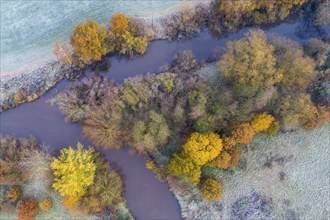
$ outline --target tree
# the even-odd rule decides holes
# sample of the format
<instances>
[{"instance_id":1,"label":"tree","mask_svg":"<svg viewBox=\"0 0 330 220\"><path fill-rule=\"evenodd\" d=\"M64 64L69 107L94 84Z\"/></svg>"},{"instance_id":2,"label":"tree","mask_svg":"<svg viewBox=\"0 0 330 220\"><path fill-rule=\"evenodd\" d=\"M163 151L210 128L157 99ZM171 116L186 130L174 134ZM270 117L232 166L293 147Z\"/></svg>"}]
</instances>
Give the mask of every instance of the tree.
<instances>
[{"instance_id":1,"label":"tree","mask_svg":"<svg viewBox=\"0 0 330 220\"><path fill-rule=\"evenodd\" d=\"M266 113L262 113L254 116L251 122L251 126L252 126L255 132L262 132L267 130L271 125L274 120L274 118L273 116Z\"/></svg>"},{"instance_id":2,"label":"tree","mask_svg":"<svg viewBox=\"0 0 330 220\"><path fill-rule=\"evenodd\" d=\"M118 148L122 147L124 141L123 134L122 124L123 120L123 111L125 106L122 101L114 100L109 100L95 110L90 112L90 113L86 119L83 124L83 133L93 141L96 145L106 147Z\"/></svg>"},{"instance_id":3,"label":"tree","mask_svg":"<svg viewBox=\"0 0 330 220\"><path fill-rule=\"evenodd\" d=\"M278 61L279 71L284 74L281 83L281 85L287 89L295 91L304 91L311 82L316 76L315 68L315 64L312 58L305 57L302 50L292 50L288 49L285 53L278 57Z\"/></svg>"},{"instance_id":4,"label":"tree","mask_svg":"<svg viewBox=\"0 0 330 220\"><path fill-rule=\"evenodd\" d=\"M59 157L55 158L53 162L51 163L51 167L53 170L54 179L53 188L59 192L62 197L71 198L78 198L82 196L86 191L88 186L93 184L96 167L94 160L95 158L94 149L92 148L84 150L82 145L78 142L76 151L70 147L61 150Z\"/></svg>"},{"instance_id":5,"label":"tree","mask_svg":"<svg viewBox=\"0 0 330 220\"><path fill-rule=\"evenodd\" d=\"M215 201L220 199L222 195L222 189L218 181L212 178L207 178L207 179L203 181L201 186L200 188L200 192L203 198L207 201Z\"/></svg>"},{"instance_id":6,"label":"tree","mask_svg":"<svg viewBox=\"0 0 330 220\"><path fill-rule=\"evenodd\" d=\"M148 115L148 118L147 122L141 121L141 120L136 122L133 127L133 140L134 138L133 146L144 147L150 150L154 149L157 145L164 144L166 143L168 138L170 134L169 128L165 119L162 115L157 113L154 111L150 111Z\"/></svg>"},{"instance_id":7,"label":"tree","mask_svg":"<svg viewBox=\"0 0 330 220\"><path fill-rule=\"evenodd\" d=\"M204 134L196 132L195 132L190 135L190 136L187 141L183 146L182 149L182 153L185 157L189 157L190 158L198 165L203 165L217 157L222 149L222 141L219 136L218 134L212 133L208 134Z\"/></svg>"},{"instance_id":8,"label":"tree","mask_svg":"<svg viewBox=\"0 0 330 220\"><path fill-rule=\"evenodd\" d=\"M37 200L33 197L25 199L19 201L17 205L17 218L20 220L32 220L37 215L38 211Z\"/></svg>"},{"instance_id":9,"label":"tree","mask_svg":"<svg viewBox=\"0 0 330 220\"><path fill-rule=\"evenodd\" d=\"M307 129L315 129L323 126L327 124L330 120L330 114L326 107L322 106L318 106L317 108L317 112L308 116L305 121L303 126Z\"/></svg>"},{"instance_id":10,"label":"tree","mask_svg":"<svg viewBox=\"0 0 330 220\"><path fill-rule=\"evenodd\" d=\"M222 169L228 169L234 167L238 164L241 154L240 148L234 147L230 149L226 149L220 152L220 154L213 160L209 163L208 164L209 166L214 167L218 167Z\"/></svg>"},{"instance_id":11,"label":"tree","mask_svg":"<svg viewBox=\"0 0 330 220\"><path fill-rule=\"evenodd\" d=\"M118 34L122 34L126 32L124 31L127 31L129 27L129 21L127 16L123 14L119 13L112 15L111 20L110 18L110 23L111 29L114 33Z\"/></svg>"},{"instance_id":12,"label":"tree","mask_svg":"<svg viewBox=\"0 0 330 220\"><path fill-rule=\"evenodd\" d=\"M145 53L149 42L147 37L138 37L134 36L131 32L127 31L125 31L121 36L121 43L120 48L118 52L123 55L129 55L127 56L132 57L136 54L143 54Z\"/></svg>"},{"instance_id":13,"label":"tree","mask_svg":"<svg viewBox=\"0 0 330 220\"><path fill-rule=\"evenodd\" d=\"M283 124L284 128L288 129L297 128L300 124L306 128L313 127L312 124L319 124L320 121L322 125L326 121L327 115L322 116L323 114L321 108L320 111L321 115L319 115L319 109L315 106L313 104L310 98L310 95L303 93L299 93L297 94L284 96L279 102L275 110L281 120L282 124Z\"/></svg>"},{"instance_id":14,"label":"tree","mask_svg":"<svg viewBox=\"0 0 330 220\"><path fill-rule=\"evenodd\" d=\"M180 155L175 154L171 160L167 167L167 170L171 175L176 176L182 178L189 183L193 185L197 185L199 183L201 174L200 166L195 163L191 158Z\"/></svg>"},{"instance_id":15,"label":"tree","mask_svg":"<svg viewBox=\"0 0 330 220\"><path fill-rule=\"evenodd\" d=\"M103 45L104 40L106 36L106 30L99 26L97 22L91 20L87 20L84 24L80 24L74 29L74 33L70 39L70 43L73 47L75 55L84 63L89 63L93 61L97 61L101 60L102 56L106 54L106 49Z\"/></svg>"},{"instance_id":16,"label":"tree","mask_svg":"<svg viewBox=\"0 0 330 220\"><path fill-rule=\"evenodd\" d=\"M266 34L260 30L251 30L245 34L244 38L238 41L230 42L227 46L227 50L219 62L221 73L234 84L252 87L259 89L263 89L268 88L281 80L282 74L276 70L275 65L276 60L274 56L274 46L267 44Z\"/></svg>"},{"instance_id":17,"label":"tree","mask_svg":"<svg viewBox=\"0 0 330 220\"><path fill-rule=\"evenodd\" d=\"M88 210L88 214L99 214L108 209L114 210L118 203L125 201L122 196L123 190L124 185L120 175L116 171L111 168L109 163L104 156L98 155L95 160L97 168L95 175L94 183L90 186L88 188L85 195L81 198L80 198L78 203L80 210Z\"/></svg>"},{"instance_id":18,"label":"tree","mask_svg":"<svg viewBox=\"0 0 330 220\"><path fill-rule=\"evenodd\" d=\"M242 122L242 123L235 125L233 130L232 132L232 136L237 143L242 144L247 144L252 140L255 133L253 127L247 122Z\"/></svg>"}]
</instances>

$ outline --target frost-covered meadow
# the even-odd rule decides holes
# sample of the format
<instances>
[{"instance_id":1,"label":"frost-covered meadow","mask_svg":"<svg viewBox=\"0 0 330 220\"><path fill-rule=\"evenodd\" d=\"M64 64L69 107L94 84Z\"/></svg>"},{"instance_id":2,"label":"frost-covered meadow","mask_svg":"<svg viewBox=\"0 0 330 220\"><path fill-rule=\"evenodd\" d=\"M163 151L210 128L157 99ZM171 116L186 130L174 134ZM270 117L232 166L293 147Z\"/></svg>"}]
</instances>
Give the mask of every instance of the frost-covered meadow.
<instances>
[{"instance_id":1,"label":"frost-covered meadow","mask_svg":"<svg viewBox=\"0 0 330 220\"><path fill-rule=\"evenodd\" d=\"M193 218L208 219L316 219L330 219L330 162L329 158L330 154L330 142L329 137L330 127L329 125L313 131L298 131L290 133L281 133L272 138L265 135L257 135L252 142L247 146L243 147L244 151L238 167L233 171L222 172L210 169L206 171L210 176L216 177L222 184L223 188L223 197L220 201L212 203L203 202L199 195L197 190L191 189L184 193L176 190L172 189L179 200L182 210L183 216L189 219Z\"/></svg>"}]
</instances>

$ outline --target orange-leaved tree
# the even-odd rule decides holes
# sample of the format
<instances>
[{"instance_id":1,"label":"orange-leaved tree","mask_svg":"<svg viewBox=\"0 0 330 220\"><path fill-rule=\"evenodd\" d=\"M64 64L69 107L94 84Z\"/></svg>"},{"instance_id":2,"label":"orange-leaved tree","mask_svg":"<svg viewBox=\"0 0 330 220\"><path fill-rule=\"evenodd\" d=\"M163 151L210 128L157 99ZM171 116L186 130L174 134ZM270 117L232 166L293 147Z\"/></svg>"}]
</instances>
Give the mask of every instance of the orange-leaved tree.
<instances>
[{"instance_id":1,"label":"orange-leaved tree","mask_svg":"<svg viewBox=\"0 0 330 220\"><path fill-rule=\"evenodd\" d=\"M104 40L106 36L106 31L104 27L100 27L98 23L94 21L89 19L84 23L79 25L74 29L74 33L70 39L70 43L73 47L74 53L78 58L78 59L84 63L89 63L93 61L97 61L101 60L102 56L106 54L106 49L103 45Z\"/></svg>"},{"instance_id":2,"label":"orange-leaved tree","mask_svg":"<svg viewBox=\"0 0 330 220\"><path fill-rule=\"evenodd\" d=\"M128 30L129 26L129 21L127 16L123 14L119 13L112 15L111 19L110 20L111 30L116 34L123 34Z\"/></svg>"},{"instance_id":3,"label":"orange-leaved tree","mask_svg":"<svg viewBox=\"0 0 330 220\"><path fill-rule=\"evenodd\" d=\"M253 127L247 122L243 122L234 126L233 133L232 131L232 136L237 143L240 144L247 144L252 140L255 133Z\"/></svg>"}]
</instances>

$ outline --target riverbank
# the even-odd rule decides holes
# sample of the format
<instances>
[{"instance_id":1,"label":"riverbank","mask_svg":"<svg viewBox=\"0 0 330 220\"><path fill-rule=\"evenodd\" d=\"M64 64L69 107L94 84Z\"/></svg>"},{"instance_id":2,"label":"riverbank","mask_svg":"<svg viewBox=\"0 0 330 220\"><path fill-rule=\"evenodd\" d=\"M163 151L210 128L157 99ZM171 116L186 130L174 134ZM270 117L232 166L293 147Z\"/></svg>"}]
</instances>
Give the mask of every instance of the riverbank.
<instances>
[{"instance_id":1,"label":"riverbank","mask_svg":"<svg viewBox=\"0 0 330 220\"><path fill-rule=\"evenodd\" d=\"M65 74L70 70L67 68L63 68L59 62L53 58L40 65L34 64L36 65L31 64L30 66L14 71L3 73L0 78L0 113L8 109L13 108L27 102L34 101L64 78ZM131 19L139 23L152 41L166 39L170 39L174 36L170 36L166 24L175 17L181 16L181 12L189 10L189 12L194 10L198 7L207 10L213 0L200 1L202 0L195 0L197 1L182 2L156 14L151 12L142 17L131 17Z\"/></svg>"}]
</instances>

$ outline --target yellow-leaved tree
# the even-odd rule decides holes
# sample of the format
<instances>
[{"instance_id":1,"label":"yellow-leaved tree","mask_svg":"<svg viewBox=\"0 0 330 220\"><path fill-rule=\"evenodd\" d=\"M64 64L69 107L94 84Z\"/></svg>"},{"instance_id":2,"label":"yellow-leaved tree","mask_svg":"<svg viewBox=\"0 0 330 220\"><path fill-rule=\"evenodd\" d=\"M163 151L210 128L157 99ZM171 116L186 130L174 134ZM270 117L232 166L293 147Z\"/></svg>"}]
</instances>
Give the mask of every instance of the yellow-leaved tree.
<instances>
[{"instance_id":1,"label":"yellow-leaved tree","mask_svg":"<svg viewBox=\"0 0 330 220\"><path fill-rule=\"evenodd\" d=\"M189 183L193 185L197 185L199 183L201 174L200 166L197 165L191 158L187 158L180 155L175 154L167 167L167 170L171 175L179 177L183 179Z\"/></svg>"},{"instance_id":2,"label":"yellow-leaved tree","mask_svg":"<svg viewBox=\"0 0 330 220\"><path fill-rule=\"evenodd\" d=\"M82 144L78 143L76 150L70 147L61 150L59 157L55 158L51 165L53 171L54 179L53 188L59 192L61 196L67 199L77 201L77 199L83 195L88 187L93 184L96 167L95 162L95 155L93 147L88 150L84 149Z\"/></svg>"},{"instance_id":3,"label":"yellow-leaved tree","mask_svg":"<svg viewBox=\"0 0 330 220\"><path fill-rule=\"evenodd\" d=\"M93 61L97 61L101 60L102 56L106 54L106 49L103 45L106 35L106 28L100 27L98 23L92 20L88 20L84 23L79 25L74 29L74 33L70 39L70 43L73 47L74 53L78 58L81 61L85 63L89 63Z\"/></svg>"},{"instance_id":4,"label":"yellow-leaved tree","mask_svg":"<svg viewBox=\"0 0 330 220\"><path fill-rule=\"evenodd\" d=\"M191 135L183 146L183 149L182 154L187 157L191 158L197 165L203 165L217 157L222 149L222 141L218 134L214 133L204 134L196 132L195 132L191 134Z\"/></svg>"},{"instance_id":5,"label":"yellow-leaved tree","mask_svg":"<svg viewBox=\"0 0 330 220\"><path fill-rule=\"evenodd\" d=\"M274 120L274 118L273 116L266 113L262 113L254 116L251 122L251 126L252 126L255 132L262 132L267 130L271 125Z\"/></svg>"}]
</instances>

